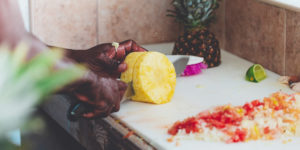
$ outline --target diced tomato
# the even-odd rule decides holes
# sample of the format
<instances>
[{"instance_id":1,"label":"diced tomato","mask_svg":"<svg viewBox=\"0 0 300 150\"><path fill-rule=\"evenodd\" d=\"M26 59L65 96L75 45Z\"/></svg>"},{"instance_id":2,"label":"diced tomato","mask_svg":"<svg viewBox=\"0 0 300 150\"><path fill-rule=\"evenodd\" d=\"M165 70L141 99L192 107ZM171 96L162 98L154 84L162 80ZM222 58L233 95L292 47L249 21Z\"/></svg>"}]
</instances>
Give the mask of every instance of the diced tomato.
<instances>
[{"instance_id":1,"label":"diced tomato","mask_svg":"<svg viewBox=\"0 0 300 150\"><path fill-rule=\"evenodd\" d=\"M253 107L257 107L263 105L264 105L264 103L259 101L260 100L253 100L251 103Z\"/></svg>"},{"instance_id":2,"label":"diced tomato","mask_svg":"<svg viewBox=\"0 0 300 150\"><path fill-rule=\"evenodd\" d=\"M265 127L264 130L264 134L266 134L270 133L270 131L269 127Z\"/></svg>"},{"instance_id":3,"label":"diced tomato","mask_svg":"<svg viewBox=\"0 0 300 150\"><path fill-rule=\"evenodd\" d=\"M260 102L259 100L254 100L250 103L248 103L244 104L242 108L246 111L245 115L249 115L253 112L255 108L259 106L263 106L264 104L264 102Z\"/></svg>"},{"instance_id":4,"label":"diced tomato","mask_svg":"<svg viewBox=\"0 0 300 150\"><path fill-rule=\"evenodd\" d=\"M220 129L226 127L226 124L217 120L209 120L208 123L210 123L212 126Z\"/></svg>"},{"instance_id":5,"label":"diced tomato","mask_svg":"<svg viewBox=\"0 0 300 150\"><path fill-rule=\"evenodd\" d=\"M187 119L181 122L179 122L179 121L174 124L168 131L169 134L172 135L176 135L180 129L184 129L187 134L192 133L190 132L194 133L199 131L198 123L199 125L199 123L195 117L190 117L192 118L187 118Z\"/></svg>"},{"instance_id":6,"label":"diced tomato","mask_svg":"<svg viewBox=\"0 0 300 150\"><path fill-rule=\"evenodd\" d=\"M222 109L216 112L206 115L200 116L199 114L199 118L203 120L209 125L206 126L212 126L216 128L221 129L226 127L226 125L233 125L235 126L240 125L241 120L242 122L242 118L241 116L237 114L238 113L232 110L234 109L227 108L229 109L222 110Z\"/></svg>"},{"instance_id":7,"label":"diced tomato","mask_svg":"<svg viewBox=\"0 0 300 150\"><path fill-rule=\"evenodd\" d=\"M247 131L246 130L236 129L236 131L235 131L233 136L231 137L230 141L227 142L229 143L233 143L242 142L246 140Z\"/></svg>"},{"instance_id":8,"label":"diced tomato","mask_svg":"<svg viewBox=\"0 0 300 150\"><path fill-rule=\"evenodd\" d=\"M294 95L290 100L292 101L296 101L296 99Z\"/></svg>"},{"instance_id":9,"label":"diced tomato","mask_svg":"<svg viewBox=\"0 0 300 150\"><path fill-rule=\"evenodd\" d=\"M181 123L178 121L168 130L168 134L172 135L176 135L177 134Z\"/></svg>"},{"instance_id":10,"label":"diced tomato","mask_svg":"<svg viewBox=\"0 0 300 150\"><path fill-rule=\"evenodd\" d=\"M278 111L279 110L283 109L283 108L280 104L279 106L275 106L274 110Z\"/></svg>"},{"instance_id":11,"label":"diced tomato","mask_svg":"<svg viewBox=\"0 0 300 150\"><path fill-rule=\"evenodd\" d=\"M250 113L254 111L254 109L252 105L249 103L245 103L247 104L244 104L242 108L246 111L245 115L249 115Z\"/></svg>"}]
</instances>

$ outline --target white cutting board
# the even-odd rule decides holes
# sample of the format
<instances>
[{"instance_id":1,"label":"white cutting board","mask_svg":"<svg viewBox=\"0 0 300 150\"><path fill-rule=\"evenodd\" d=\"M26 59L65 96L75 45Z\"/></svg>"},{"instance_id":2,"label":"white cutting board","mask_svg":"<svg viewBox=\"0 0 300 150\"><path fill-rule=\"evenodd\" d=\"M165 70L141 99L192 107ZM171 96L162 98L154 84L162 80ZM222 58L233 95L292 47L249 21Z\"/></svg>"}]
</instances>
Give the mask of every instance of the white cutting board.
<instances>
[{"instance_id":1,"label":"white cutting board","mask_svg":"<svg viewBox=\"0 0 300 150\"><path fill-rule=\"evenodd\" d=\"M190 77L178 77L175 93L173 99L168 104L157 105L128 101L122 103L120 111L112 115L118 118L134 131L140 135L156 148L161 149L178 150L176 149L189 150L199 149L212 150L216 150L220 149L225 150L239 150L243 149L256 150L279 150L283 149L292 150L300 150L300 138L296 138L287 144L283 144L282 140L269 141L269 142L258 141L234 144L228 144L212 142L205 142L193 139L185 140L180 140L176 146L176 142L167 142L167 140L170 136L167 133L168 128L176 121L198 114L201 111L216 106L230 103L234 105L240 105L250 101L268 96L272 93L281 90L288 93L294 93L287 86L279 83L278 82L279 75L266 70L268 77L259 83L252 83L245 80L245 74L247 70L253 63L250 62L233 55L225 51L222 51L222 64L218 67L208 69L203 71L202 74ZM168 53L172 47L172 44L161 44L163 45L153 46L158 49L167 49ZM147 48L154 48L151 46Z\"/></svg>"}]
</instances>

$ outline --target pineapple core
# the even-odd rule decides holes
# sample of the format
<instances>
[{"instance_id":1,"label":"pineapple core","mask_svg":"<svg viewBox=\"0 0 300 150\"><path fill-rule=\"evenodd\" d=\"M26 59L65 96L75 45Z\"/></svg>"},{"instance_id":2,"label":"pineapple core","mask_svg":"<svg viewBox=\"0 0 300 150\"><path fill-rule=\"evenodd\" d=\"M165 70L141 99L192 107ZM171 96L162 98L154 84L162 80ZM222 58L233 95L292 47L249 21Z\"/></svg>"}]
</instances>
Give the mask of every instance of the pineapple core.
<instances>
[{"instance_id":1,"label":"pineapple core","mask_svg":"<svg viewBox=\"0 0 300 150\"><path fill-rule=\"evenodd\" d=\"M131 82L134 90L135 95L130 98L135 101L152 103L157 104L161 104L169 102L173 96L176 84L176 75L174 66L164 54L157 52L133 52L128 55L125 59L125 63L127 64L127 70L121 74L121 80L127 83Z\"/></svg>"}]
</instances>

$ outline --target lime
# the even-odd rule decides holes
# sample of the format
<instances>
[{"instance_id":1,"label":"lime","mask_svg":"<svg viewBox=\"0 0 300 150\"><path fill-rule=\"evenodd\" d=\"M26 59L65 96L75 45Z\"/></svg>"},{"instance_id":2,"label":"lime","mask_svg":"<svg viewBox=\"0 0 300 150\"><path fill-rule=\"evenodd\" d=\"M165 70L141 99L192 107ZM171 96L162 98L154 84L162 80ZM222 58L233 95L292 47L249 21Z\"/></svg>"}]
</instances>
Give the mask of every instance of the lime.
<instances>
[{"instance_id":1,"label":"lime","mask_svg":"<svg viewBox=\"0 0 300 150\"><path fill-rule=\"evenodd\" d=\"M251 66L247 71L246 76L246 80L248 81L255 82L259 82L261 81L267 77L266 73L263 67L264 66L262 66L258 64L255 64Z\"/></svg>"}]
</instances>

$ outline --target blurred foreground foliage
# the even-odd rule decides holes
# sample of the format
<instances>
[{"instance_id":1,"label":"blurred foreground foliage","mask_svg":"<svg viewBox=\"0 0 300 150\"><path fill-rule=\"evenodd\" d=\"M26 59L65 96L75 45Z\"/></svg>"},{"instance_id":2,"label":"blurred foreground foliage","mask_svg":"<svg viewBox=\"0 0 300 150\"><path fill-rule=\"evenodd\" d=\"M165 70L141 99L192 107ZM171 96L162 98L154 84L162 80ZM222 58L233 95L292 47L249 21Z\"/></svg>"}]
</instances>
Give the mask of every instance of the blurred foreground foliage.
<instances>
[{"instance_id":1,"label":"blurred foreground foliage","mask_svg":"<svg viewBox=\"0 0 300 150\"><path fill-rule=\"evenodd\" d=\"M35 107L43 101L46 96L57 90L67 84L83 76L85 70L83 66L70 64L64 66L63 70L57 67L59 61L60 63L63 58L63 51L58 49L50 49L39 54L30 60L28 60L29 48L25 43L19 43L15 49L9 49L9 47L4 44L0 45L0 115L0 150L6 150L19 149L7 140L7 134L8 132L21 127L25 132L33 132L43 127L43 123L41 119L31 117L32 113L36 110Z\"/></svg>"}]
</instances>

